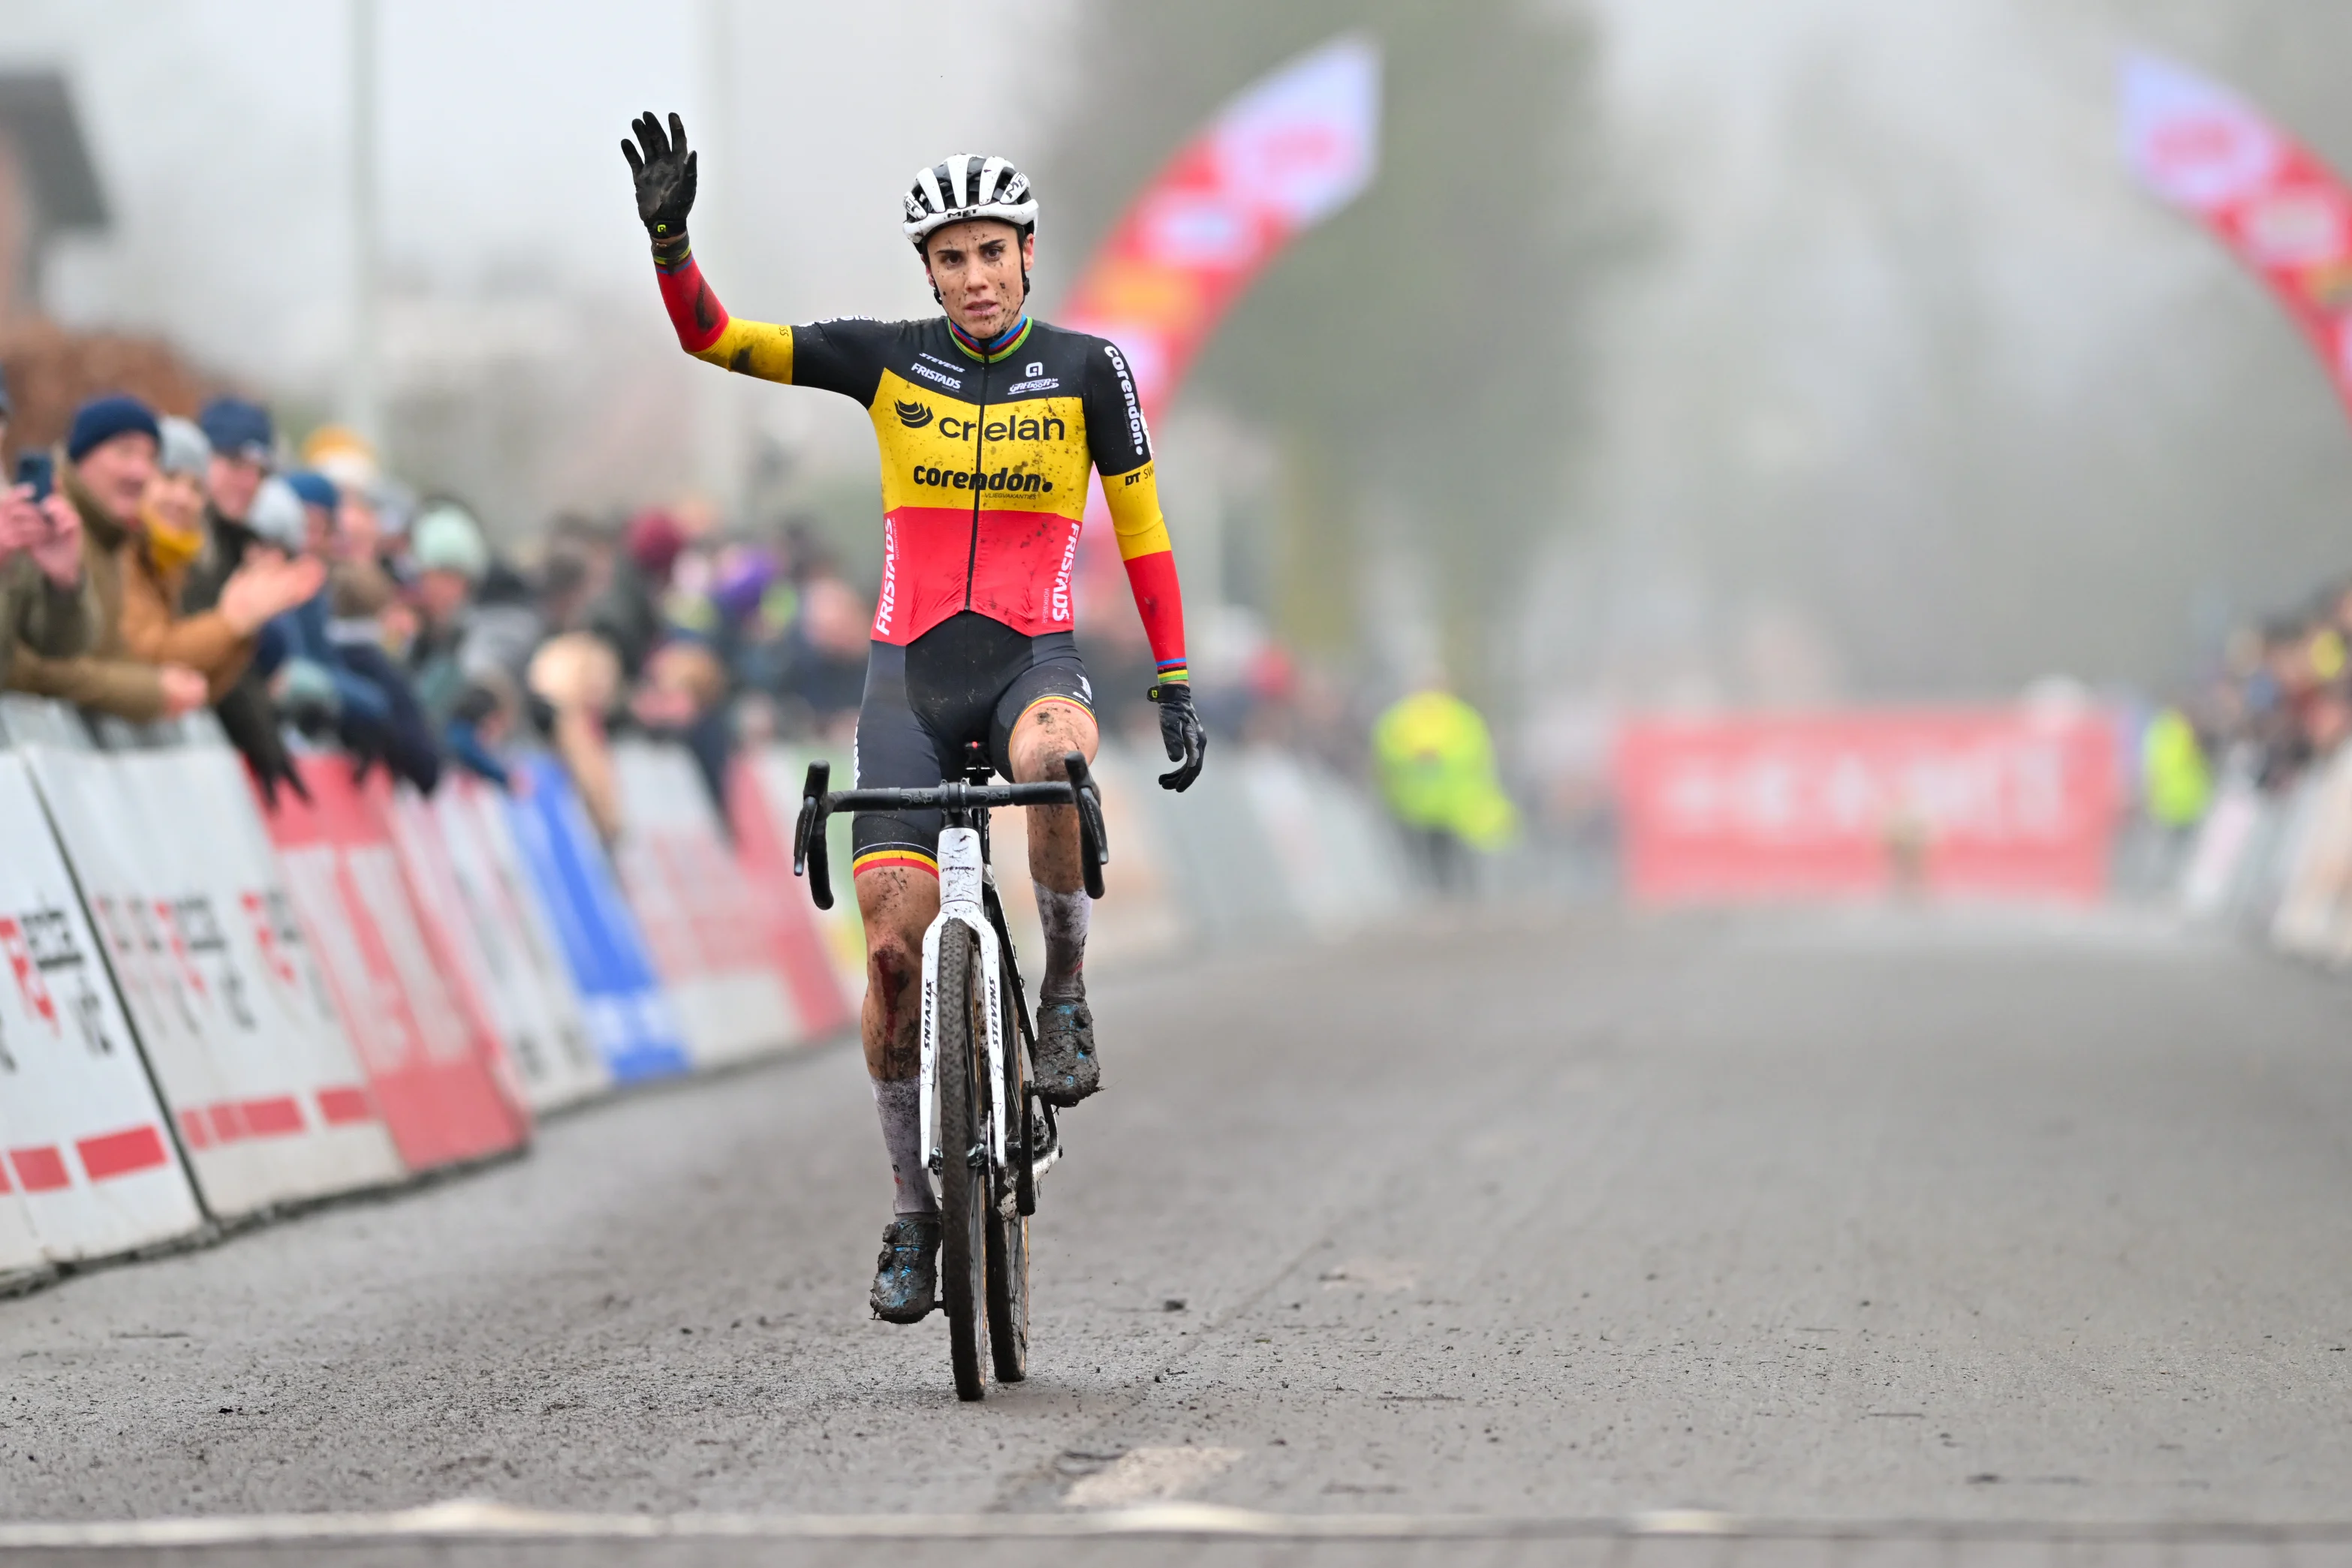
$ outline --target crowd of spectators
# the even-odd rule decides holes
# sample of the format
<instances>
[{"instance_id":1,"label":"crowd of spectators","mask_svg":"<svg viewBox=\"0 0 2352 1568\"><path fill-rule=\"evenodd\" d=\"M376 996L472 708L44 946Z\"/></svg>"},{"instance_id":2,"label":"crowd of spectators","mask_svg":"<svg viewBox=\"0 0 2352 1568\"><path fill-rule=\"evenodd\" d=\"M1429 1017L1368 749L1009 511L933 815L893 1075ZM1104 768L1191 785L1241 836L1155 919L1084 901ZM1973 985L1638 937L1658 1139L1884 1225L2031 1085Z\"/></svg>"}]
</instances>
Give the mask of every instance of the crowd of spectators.
<instances>
[{"instance_id":1,"label":"crowd of spectators","mask_svg":"<svg viewBox=\"0 0 2352 1568\"><path fill-rule=\"evenodd\" d=\"M683 742L717 797L730 750L771 735L846 742L861 694L871 604L807 528L788 528L765 539L728 538L665 510L614 520L562 517L527 545L503 549L460 500L415 495L382 470L363 442L331 426L293 445L257 403L218 397L188 420L118 393L83 402L55 450L21 456L16 482L0 493L0 686L139 726L210 707L268 793L301 787L295 755L331 747L429 792L453 767L506 785L520 750L544 746L563 758L600 830L618 831L608 745L624 729ZM10 410L0 384L0 445Z\"/></svg>"},{"instance_id":2,"label":"crowd of spectators","mask_svg":"<svg viewBox=\"0 0 2352 1568\"><path fill-rule=\"evenodd\" d=\"M2201 815L2220 778L2240 777L2267 791L2284 791L2352 735L2352 582L2324 591L2300 612L2281 614L2231 634L2212 678L2182 702L2156 715L2143 739L2143 789L2150 815L2165 826L2186 827Z\"/></svg>"}]
</instances>

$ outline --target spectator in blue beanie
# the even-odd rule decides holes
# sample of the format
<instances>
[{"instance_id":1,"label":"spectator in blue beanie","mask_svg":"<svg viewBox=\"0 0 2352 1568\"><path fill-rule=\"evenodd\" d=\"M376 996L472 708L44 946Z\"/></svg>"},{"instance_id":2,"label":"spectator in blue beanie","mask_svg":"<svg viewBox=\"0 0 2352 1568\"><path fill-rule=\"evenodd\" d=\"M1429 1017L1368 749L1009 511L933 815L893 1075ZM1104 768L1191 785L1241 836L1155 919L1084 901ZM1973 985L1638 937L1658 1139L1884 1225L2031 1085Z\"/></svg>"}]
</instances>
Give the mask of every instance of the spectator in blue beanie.
<instances>
[{"instance_id":1,"label":"spectator in blue beanie","mask_svg":"<svg viewBox=\"0 0 2352 1568\"><path fill-rule=\"evenodd\" d=\"M82 563L93 618L87 652L69 659L48 659L20 650L10 679L20 688L140 723L177 717L205 703L209 694L203 674L180 664L150 664L134 656L121 636L124 555L137 547L141 506L155 471L161 430L154 411L136 397L117 393L92 399L77 410L64 445L68 465L58 474L58 487L81 519Z\"/></svg>"}]
</instances>

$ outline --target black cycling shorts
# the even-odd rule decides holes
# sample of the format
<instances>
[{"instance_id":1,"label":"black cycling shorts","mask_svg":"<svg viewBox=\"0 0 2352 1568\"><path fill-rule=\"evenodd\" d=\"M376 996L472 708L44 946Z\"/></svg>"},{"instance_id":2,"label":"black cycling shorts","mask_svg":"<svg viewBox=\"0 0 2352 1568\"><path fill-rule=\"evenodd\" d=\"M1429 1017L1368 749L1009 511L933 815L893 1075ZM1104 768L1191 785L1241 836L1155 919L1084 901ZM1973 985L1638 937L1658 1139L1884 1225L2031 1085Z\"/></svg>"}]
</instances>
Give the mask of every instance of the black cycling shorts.
<instances>
[{"instance_id":1,"label":"black cycling shorts","mask_svg":"<svg viewBox=\"0 0 2352 1568\"><path fill-rule=\"evenodd\" d=\"M964 747L982 742L997 773L1011 778L1009 746L1013 728L1026 711L1046 699L1068 701L1091 713L1091 688L1070 632L1056 632L1031 637L978 612L962 612L904 646L873 642L855 742L855 781L858 788L931 788L959 774ZM915 865L936 873L941 812L857 812L853 828L853 873L892 864Z\"/></svg>"}]
</instances>

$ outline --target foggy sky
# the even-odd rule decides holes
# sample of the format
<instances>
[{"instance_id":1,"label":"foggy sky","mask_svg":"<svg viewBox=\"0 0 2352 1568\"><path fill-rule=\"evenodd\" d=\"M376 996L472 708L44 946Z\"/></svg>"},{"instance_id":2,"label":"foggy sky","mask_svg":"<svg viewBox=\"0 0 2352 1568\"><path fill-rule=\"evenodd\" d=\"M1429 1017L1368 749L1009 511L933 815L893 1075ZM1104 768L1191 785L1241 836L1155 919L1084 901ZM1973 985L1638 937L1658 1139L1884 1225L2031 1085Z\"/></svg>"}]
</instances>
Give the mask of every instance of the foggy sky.
<instances>
[{"instance_id":1,"label":"foggy sky","mask_svg":"<svg viewBox=\"0 0 2352 1568\"><path fill-rule=\"evenodd\" d=\"M1993 693L2045 670L2161 683L2185 664L2201 625L2278 602L2352 563L2334 498L2352 486L2352 446L2326 380L2284 319L2208 237L2132 187L2115 145L2114 68L2154 8L2097 0L1593 0L1606 46L1609 164L1641 232L1611 296L1589 426L1560 432L1587 455L1562 500L1522 642L1525 665L1645 697L1679 688L1754 696L1749 643L1797 644L1834 692ZM733 5L728 120L711 113L703 7L585 0L381 0L384 256L394 291L466 301L593 300L597 329L682 377L654 297L616 141L639 109L683 109L704 153L697 249L730 308L766 319L919 313L930 308L896 225L897 193L918 164L971 147L1032 159L1056 134L1075 0L1017 0L1003 6ZM69 69L119 226L58 256L50 296L68 321L159 329L208 364L275 392L316 396L332 385L345 315L343 7L313 0L17 0L0 13L0 59ZM755 392L756 421L807 451L871 465L865 423L845 402ZM1065 266L1049 205L1040 239L1043 281ZM2156 33L2196 63L2199 36Z\"/></svg>"},{"instance_id":2,"label":"foggy sky","mask_svg":"<svg viewBox=\"0 0 2352 1568\"><path fill-rule=\"evenodd\" d=\"M572 0L379 0L383 250L388 277L458 292L524 286L653 300L619 140L640 110L682 110L703 157L697 246L738 308L782 319L926 308L897 226L898 193L916 168L971 142L1024 150L1048 126L1062 0L1011 0L975 27L971 7L912 3L879 6L732 5L732 123L714 124L705 91L704 5ZM59 312L76 322L131 324L164 330L209 363L270 382L320 378L341 345L346 297L346 8L319 0L16 0L0 11L0 61L68 68L119 225L115 235L62 256L52 281ZM644 330L667 335L657 308Z\"/></svg>"}]
</instances>

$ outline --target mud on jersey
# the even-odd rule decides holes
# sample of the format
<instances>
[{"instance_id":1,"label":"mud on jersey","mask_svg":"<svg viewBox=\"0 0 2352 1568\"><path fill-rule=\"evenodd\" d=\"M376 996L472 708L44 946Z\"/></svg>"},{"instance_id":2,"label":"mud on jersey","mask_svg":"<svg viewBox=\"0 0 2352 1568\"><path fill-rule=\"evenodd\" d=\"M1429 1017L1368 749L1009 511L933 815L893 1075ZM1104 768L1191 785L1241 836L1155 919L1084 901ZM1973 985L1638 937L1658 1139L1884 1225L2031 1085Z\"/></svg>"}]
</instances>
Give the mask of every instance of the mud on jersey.
<instances>
[{"instance_id":1,"label":"mud on jersey","mask_svg":"<svg viewBox=\"0 0 2352 1568\"><path fill-rule=\"evenodd\" d=\"M881 456L886 559L872 637L904 645L959 612L971 609L1030 636L1073 628L1071 579L1092 469L1100 473L1118 545L1163 679L1186 680L1180 598L1169 537L1159 505L1149 434L1126 361L1109 341L1031 320L1008 342L980 352L943 318L899 322L847 319L790 327L730 318L688 256L660 268L663 292L683 346L698 358L738 372L849 395L867 409Z\"/></svg>"}]
</instances>

